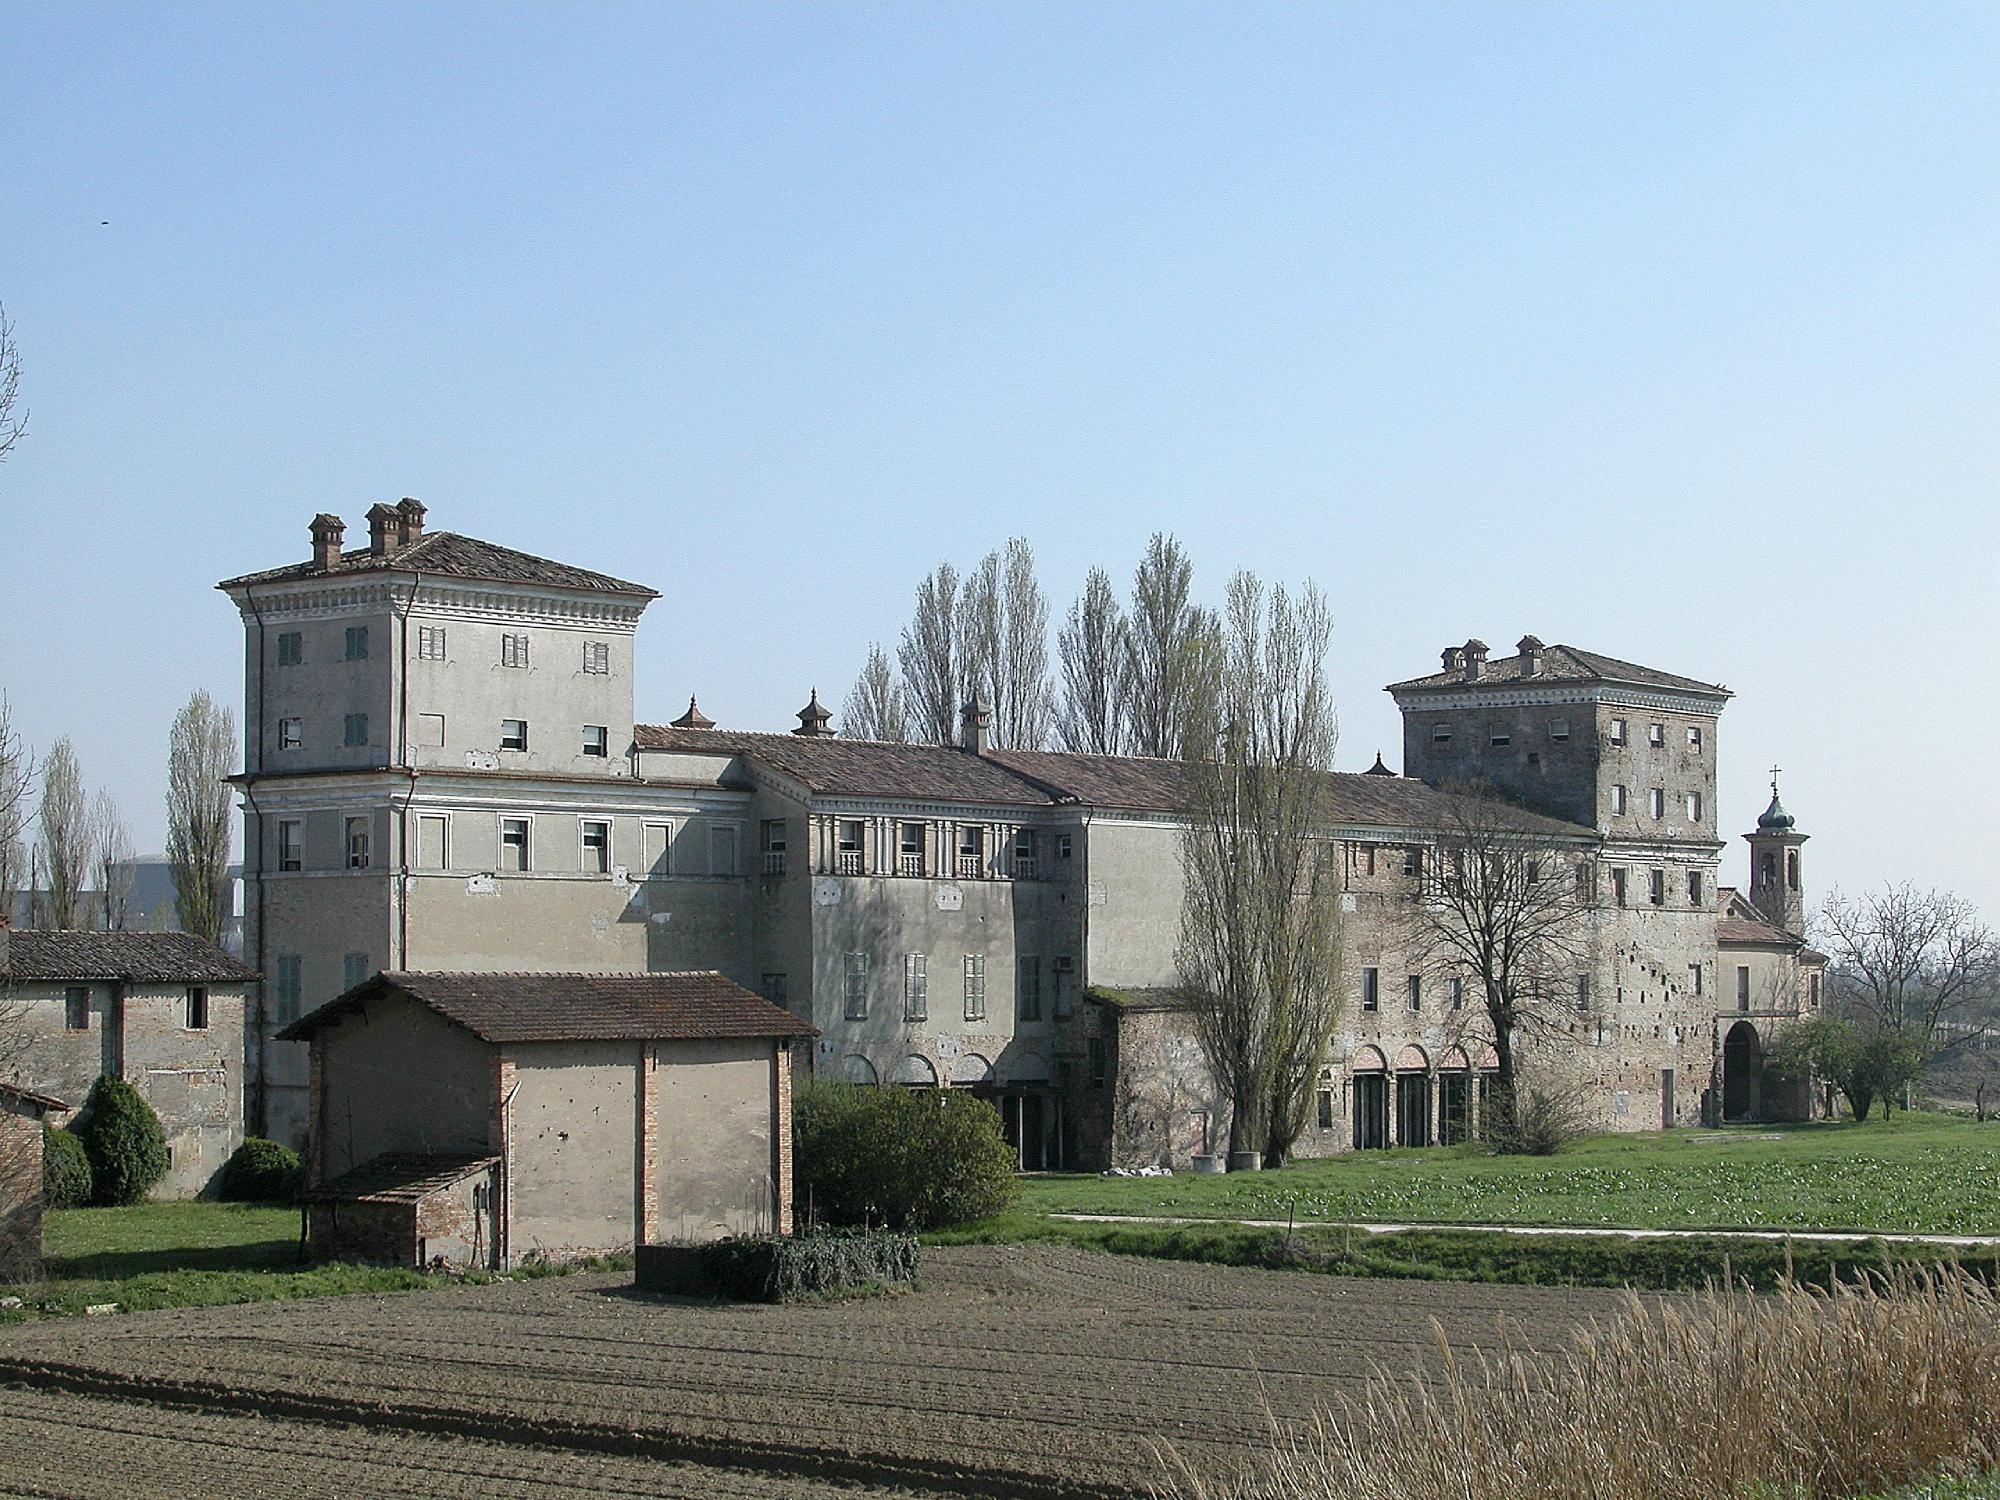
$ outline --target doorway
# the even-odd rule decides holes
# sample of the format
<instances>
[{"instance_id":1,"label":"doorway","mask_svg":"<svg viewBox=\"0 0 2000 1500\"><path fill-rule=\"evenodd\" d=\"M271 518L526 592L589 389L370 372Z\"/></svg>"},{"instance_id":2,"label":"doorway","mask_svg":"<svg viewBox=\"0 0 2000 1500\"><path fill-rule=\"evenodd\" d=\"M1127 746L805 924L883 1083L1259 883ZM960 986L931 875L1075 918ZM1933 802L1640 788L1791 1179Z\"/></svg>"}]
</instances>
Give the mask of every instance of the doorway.
<instances>
[{"instance_id":1,"label":"doorway","mask_svg":"<svg viewBox=\"0 0 2000 1500\"><path fill-rule=\"evenodd\" d=\"M1353 1075L1354 1145L1356 1149L1382 1149L1388 1146L1389 1109L1387 1073L1364 1073Z\"/></svg>"}]
</instances>

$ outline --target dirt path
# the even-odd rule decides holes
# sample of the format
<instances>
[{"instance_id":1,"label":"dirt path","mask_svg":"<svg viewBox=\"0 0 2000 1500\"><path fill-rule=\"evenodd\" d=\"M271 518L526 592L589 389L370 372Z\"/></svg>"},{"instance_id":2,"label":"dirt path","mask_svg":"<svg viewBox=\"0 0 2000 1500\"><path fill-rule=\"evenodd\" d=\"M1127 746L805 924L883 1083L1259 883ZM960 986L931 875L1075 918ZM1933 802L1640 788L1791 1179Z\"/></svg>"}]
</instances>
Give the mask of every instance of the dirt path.
<instances>
[{"instance_id":1,"label":"dirt path","mask_svg":"<svg viewBox=\"0 0 2000 1500\"><path fill-rule=\"evenodd\" d=\"M1158 1473L1152 1443L1168 1440L1205 1470L1234 1470L1256 1457L1269 1410L1291 1416L1358 1388L1372 1362L1411 1373L1438 1368L1434 1318L1458 1348L1559 1343L1582 1318L1617 1311L1616 1292L1366 1280L1176 1264L1037 1245L929 1251L923 1290L894 1298L786 1308L635 1301L608 1276L24 1325L0 1333L0 1380L91 1398L92 1408L137 1399L229 1421L261 1415L287 1435L319 1423L366 1423L372 1435L424 1444L538 1445L594 1460L654 1462L665 1486L711 1470L796 1486L811 1481L973 1495L1110 1494L1138 1492ZM25 1482L12 1468L41 1445L0 1442L0 1486ZM706 1485L704 1495L761 1494Z\"/></svg>"}]
</instances>

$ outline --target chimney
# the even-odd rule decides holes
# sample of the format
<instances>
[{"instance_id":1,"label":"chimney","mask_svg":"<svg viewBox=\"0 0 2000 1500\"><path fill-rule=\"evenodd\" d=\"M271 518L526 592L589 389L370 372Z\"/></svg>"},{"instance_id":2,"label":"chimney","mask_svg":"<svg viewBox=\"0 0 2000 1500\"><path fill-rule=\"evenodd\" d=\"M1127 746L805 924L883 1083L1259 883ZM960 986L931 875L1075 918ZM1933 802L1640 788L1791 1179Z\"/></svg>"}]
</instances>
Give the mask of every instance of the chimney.
<instances>
[{"instance_id":1,"label":"chimney","mask_svg":"<svg viewBox=\"0 0 2000 1500\"><path fill-rule=\"evenodd\" d=\"M1475 682L1482 678L1489 647L1484 642L1475 638L1470 640L1463 646L1463 662L1462 666L1463 680L1467 682Z\"/></svg>"},{"instance_id":2,"label":"chimney","mask_svg":"<svg viewBox=\"0 0 2000 1500\"><path fill-rule=\"evenodd\" d=\"M367 515L370 531L370 554L375 557L385 556L401 543L403 516L397 508L382 502L370 507Z\"/></svg>"},{"instance_id":3,"label":"chimney","mask_svg":"<svg viewBox=\"0 0 2000 1500\"><path fill-rule=\"evenodd\" d=\"M313 518L309 527L312 540L312 564L315 571L326 572L337 567L341 558L345 524L339 516L321 512Z\"/></svg>"},{"instance_id":4,"label":"chimney","mask_svg":"<svg viewBox=\"0 0 2000 1500\"><path fill-rule=\"evenodd\" d=\"M1521 676L1538 676L1541 669L1541 660L1544 649L1543 643L1534 635L1530 634L1522 637L1516 646L1522 663Z\"/></svg>"},{"instance_id":5,"label":"chimney","mask_svg":"<svg viewBox=\"0 0 2000 1500\"><path fill-rule=\"evenodd\" d=\"M1443 670L1448 674L1462 672L1464 653L1462 647L1453 645L1445 648L1441 655Z\"/></svg>"},{"instance_id":6,"label":"chimney","mask_svg":"<svg viewBox=\"0 0 2000 1500\"><path fill-rule=\"evenodd\" d=\"M961 747L970 753L982 755L989 749L990 737L991 710L981 697L976 695L963 706L961 724Z\"/></svg>"},{"instance_id":7,"label":"chimney","mask_svg":"<svg viewBox=\"0 0 2000 1500\"><path fill-rule=\"evenodd\" d=\"M406 545L420 539L423 535L426 507L415 498L404 497L397 507L400 518L401 541Z\"/></svg>"}]
</instances>

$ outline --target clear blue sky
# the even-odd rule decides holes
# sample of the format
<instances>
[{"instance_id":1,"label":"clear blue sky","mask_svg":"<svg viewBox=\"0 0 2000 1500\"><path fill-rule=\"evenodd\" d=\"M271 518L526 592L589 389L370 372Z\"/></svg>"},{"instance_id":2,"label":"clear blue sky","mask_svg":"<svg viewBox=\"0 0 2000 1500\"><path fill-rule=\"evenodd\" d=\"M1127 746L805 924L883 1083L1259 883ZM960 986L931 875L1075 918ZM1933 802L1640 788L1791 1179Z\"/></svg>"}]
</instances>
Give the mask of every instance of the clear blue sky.
<instances>
[{"instance_id":1,"label":"clear blue sky","mask_svg":"<svg viewBox=\"0 0 2000 1500\"><path fill-rule=\"evenodd\" d=\"M0 297L17 324L32 435L0 471L0 671L31 739L75 738L88 779L119 796L142 846L161 842L166 726L194 686L240 702L240 628L215 579L304 556L307 517L416 494L437 524L646 581L664 591L641 631L640 717L671 718L693 690L726 726L785 728L813 685L837 703L873 638L893 639L923 570L1026 534L1060 611L1094 562L1126 579L1150 531L1177 532L1211 595L1235 568L1320 584L1337 599L1344 766L1399 743L1385 682L1431 668L1447 641L1537 634L1731 685L1721 731L1723 828L1749 828L1776 759L1820 889L1904 877L1961 889L1998 917L2000 587L2000 8L1913 6L1115 5L98 7L70 2L9 11L1 98Z\"/></svg>"}]
</instances>

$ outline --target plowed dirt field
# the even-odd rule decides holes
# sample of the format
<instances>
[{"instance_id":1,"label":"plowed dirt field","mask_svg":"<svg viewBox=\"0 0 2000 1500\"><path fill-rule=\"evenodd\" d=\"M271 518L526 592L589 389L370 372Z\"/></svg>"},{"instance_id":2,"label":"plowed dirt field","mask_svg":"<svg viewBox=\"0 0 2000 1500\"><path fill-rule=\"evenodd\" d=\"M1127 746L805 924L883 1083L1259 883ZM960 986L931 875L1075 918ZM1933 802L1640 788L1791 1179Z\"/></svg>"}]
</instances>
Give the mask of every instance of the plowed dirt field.
<instances>
[{"instance_id":1,"label":"plowed dirt field","mask_svg":"<svg viewBox=\"0 0 2000 1500\"><path fill-rule=\"evenodd\" d=\"M642 1493L710 1499L832 1493L1036 1495L1141 1493L1159 1473L1152 1444L1164 1440L1211 1473L1236 1469L1256 1457L1270 1412L1299 1415L1358 1385L1372 1362L1414 1374L1439 1368L1432 1319L1459 1349L1552 1346L1585 1317L1615 1314L1620 1299L1608 1292L1334 1278L1175 1264L1036 1245L927 1251L922 1291L884 1299L783 1308L634 1300L615 1277L577 1277L381 1297L355 1297L28 1324L1 1331L0 1482L6 1494L81 1495L144 1493L406 1495ZM221 1461L240 1482L198 1484Z\"/></svg>"}]
</instances>

